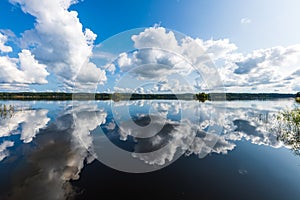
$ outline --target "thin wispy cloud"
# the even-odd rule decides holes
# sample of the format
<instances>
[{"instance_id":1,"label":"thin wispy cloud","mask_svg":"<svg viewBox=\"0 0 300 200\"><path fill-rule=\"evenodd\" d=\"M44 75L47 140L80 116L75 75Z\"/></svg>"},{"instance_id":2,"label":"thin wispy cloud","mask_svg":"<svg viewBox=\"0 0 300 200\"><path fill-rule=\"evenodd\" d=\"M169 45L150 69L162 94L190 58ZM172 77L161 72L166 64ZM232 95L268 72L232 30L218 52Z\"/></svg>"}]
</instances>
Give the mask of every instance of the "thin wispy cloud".
<instances>
[{"instance_id":1,"label":"thin wispy cloud","mask_svg":"<svg viewBox=\"0 0 300 200\"><path fill-rule=\"evenodd\" d=\"M249 24L253 21L249 18L242 18L240 21L241 24Z\"/></svg>"}]
</instances>

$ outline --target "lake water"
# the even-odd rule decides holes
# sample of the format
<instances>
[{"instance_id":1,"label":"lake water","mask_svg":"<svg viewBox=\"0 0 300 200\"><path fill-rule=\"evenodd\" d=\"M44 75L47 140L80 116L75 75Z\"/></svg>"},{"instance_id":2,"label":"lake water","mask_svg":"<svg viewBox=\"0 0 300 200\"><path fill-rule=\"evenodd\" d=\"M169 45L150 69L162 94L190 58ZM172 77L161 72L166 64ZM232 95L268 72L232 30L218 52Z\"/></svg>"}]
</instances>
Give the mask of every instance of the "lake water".
<instances>
[{"instance_id":1,"label":"lake water","mask_svg":"<svg viewBox=\"0 0 300 200\"><path fill-rule=\"evenodd\" d=\"M290 148L277 139L277 134L273 129L276 124L276 115L280 110L300 107L291 99L277 101L258 101L202 102L190 101L144 100L124 102L100 101L95 102L81 101L30 101L2 101L0 104L12 105L13 109L0 116L0 199L103 199L106 195L112 199L120 198L141 199L252 199L281 199L300 200L300 158Z\"/></svg>"}]
</instances>

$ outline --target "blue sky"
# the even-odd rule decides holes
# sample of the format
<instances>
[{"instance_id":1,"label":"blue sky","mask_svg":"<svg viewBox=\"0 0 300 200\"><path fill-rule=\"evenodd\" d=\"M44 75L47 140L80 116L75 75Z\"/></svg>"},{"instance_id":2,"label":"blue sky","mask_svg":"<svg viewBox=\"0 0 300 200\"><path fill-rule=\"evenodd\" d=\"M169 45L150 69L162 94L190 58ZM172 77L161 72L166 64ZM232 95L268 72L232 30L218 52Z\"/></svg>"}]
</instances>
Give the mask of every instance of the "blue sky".
<instances>
[{"instance_id":1,"label":"blue sky","mask_svg":"<svg viewBox=\"0 0 300 200\"><path fill-rule=\"evenodd\" d=\"M201 43L202 47L211 57L212 62L219 71L222 80L226 91L269 92L294 92L300 90L298 85L300 73L299 48L300 22L299 1L295 0L281 1L243 1L231 0L227 1L185 0L149 0L141 1L137 0L121 1L114 0L108 1L85 0L76 2L69 0L54 0L50 3L36 0L5 0L0 2L0 90L5 91L47 90L66 91L73 87L72 79L79 73L81 77L78 84L86 85L85 89L96 82L100 83L98 89L102 91L115 91L116 83L130 69L118 66L119 60L115 60L113 73L104 63L93 62L93 56L96 50L101 53L101 49L96 45L121 32L136 28L143 27L147 28L159 25L165 32L158 28L149 30L149 34L164 38L164 34L168 34L170 30L178 31L194 39L194 43ZM165 80L173 76L171 71L169 75L157 79L158 84L152 87L165 88L173 86ZM195 84L196 80L190 82L195 91L206 89L202 84ZM127 50L132 49L146 39L139 37L139 41L135 41ZM132 54L126 57L133 60L140 53ZM121 43L121 36L114 41ZM86 72L78 72L85 66ZM139 33L130 32L126 34L138 35ZM185 51L182 45L180 52ZM144 64L144 59L138 61ZM168 50L173 51L171 45Z\"/></svg>"},{"instance_id":2,"label":"blue sky","mask_svg":"<svg viewBox=\"0 0 300 200\"><path fill-rule=\"evenodd\" d=\"M299 25L300 14L299 12L300 2L296 0L292 1L264 0L245 1L231 0L226 1L212 0L166 0L162 1L156 0L147 0L143 1L137 0L122 1L118 0L104 1L86 0L81 3L72 6L71 8L78 11L80 20L86 27L90 27L93 31L99 35L96 42L100 42L120 32L135 28L152 26L158 22L164 27L179 31L192 37L199 37L205 39L216 38L214 39L228 38L240 47L243 51L247 51L259 48L266 48L279 45L287 45L299 43L300 28ZM240 24L241 18L247 18L251 19L251 23L245 26Z\"/></svg>"}]
</instances>

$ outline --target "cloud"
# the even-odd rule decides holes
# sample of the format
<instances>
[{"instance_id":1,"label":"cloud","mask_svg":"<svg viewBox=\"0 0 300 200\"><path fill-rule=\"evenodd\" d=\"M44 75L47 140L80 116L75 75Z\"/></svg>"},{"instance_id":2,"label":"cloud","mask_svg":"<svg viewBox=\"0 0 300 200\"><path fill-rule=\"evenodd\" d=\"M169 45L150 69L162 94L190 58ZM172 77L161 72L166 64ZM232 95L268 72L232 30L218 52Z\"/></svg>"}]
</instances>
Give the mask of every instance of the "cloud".
<instances>
[{"instance_id":1,"label":"cloud","mask_svg":"<svg viewBox=\"0 0 300 200\"><path fill-rule=\"evenodd\" d=\"M157 133L155 136L146 139L142 139L136 138L137 143L135 147L134 146L135 151L132 156L141 160L148 164L153 165L163 165L168 162L172 162L174 158L175 159L179 152L185 152L186 150L186 155L195 154L202 158L211 153L226 154L230 151L234 149L236 145L232 143L223 136L204 131L202 125L197 125L185 120L182 123L168 120L166 121L162 121L161 120L153 122L158 124L156 125L162 128L158 133L156 129L148 130L148 132ZM122 139L126 138L128 136L124 133L130 133L134 131L127 127L126 132L123 132ZM145 119L145 116L141 117Z\"/></svg>"},{"instance_id":2,"label":"cloud","mask_svg":"<svg viewBox=\"0 0 300 200\"><path fill-rule=\"evenodd\" d=\"M5 45L5 44L7 41L7 36L3 34L0 32L0 53L4 53L3 52L5 53L12 52L12 47Z\"/></svg>"},{"instance_id":3,"label":"cloud","mask_svg":"<svg viewBox=\"0 0 300 200\"><path fill-rule=\"evenodd\" d=\"M41 63L46 65L48 70L58 76L62 81L68 85L71 85L73 81L77 81L83 84L89 79L88 85L92 82L104 82L106 79L105 72L99 69L95 69L95 65L89 61L92 55L93 43L97 36L89 29L83 30L83 27L79 20L77 12L68 10L71 5L77 3L77 1L69 0L62 0L44 1L42 2L38 0L10 0L11 3L20 5L24 13L28 13L36 18L36 22L33 29L25 31L22 38L22 46L26 48L33 47L31 50L37 60Z\"/></svg>"},{"instance_id":4,"label":"cloud","mask_svg":"<svg viewBox=\"0 0 300 200\"><path fill-rule=\"evenodd\" d=\"M13 84L11 88L15 87L16 90L19 86L24 87L30 84L45 84L49 82L45 79L49 74L46 69L46 65L42 64L36 60L34 55L27 49L23 49L19 54L18 52L18 58L14 58L7 56L0 56L0 82L3 89L6 84ZM0 32L0 53L7 53L12 52L12 47L4 45L7 41L7 36ZM3 31L9 34L12 34L8 31Z\"/></svg>"},{"instance_id":5,"label":"cloud","mask_svg":"<svg viewBox=\"0 0 300 200\"><path fill-rule=\"evenodd\" d=\"M36 146L33 147L22 145L16 150L16 155L24 155L20 158L23 164L21 172L17 170L12 176L14 181L13 186L8 192L10 199L51 199L55 200L66 199L74 199L79 192L77 188L73 188L70 182L72 180L77 180L82 169L85 163L89 164L94 160L92 139L90 132L100 125L105 122L107 114L103 111L99 111L97 106L79 102L74 106L74 111L67 108L47 126L39 131L38 137L35 138Z\"/></svg>"},{"instance_id":6,"label":"cloud","mask_svg":"<svg viewBox=\"0 0 300 200\"><path fill-rule=\"evenodd\" d=\"M130 58L129 59L127 53L121 53L119 56L118 60L117 63L118 61L118 66L121 68L125 66L126 67L130 66L131 64L132 66L132 62Z\"/></svg>"},{"instance_id":7,"label":"cloud","mask_svg":"<svg viewBox=\"0 0 300 200\"><path fill-rule=\"evenodd\" d=\"M299 77L300 75L300 69L298 70L297 70L294 72L293 72L291 76Z\"/></svg>"},{"instance_id":8,"label":"cloud","mask_svg":"<svg viewBox=\"0 0 300 200\"><path fill-rule=\"evenodd\" d=\"M179 48L177 40L174 33L171 31L167 31L165 28L161 27L152 27L145 29L145 31L131 37L133 42L134 42L134 47L138 49L147 48L156 48L172 50L175 52L179 52Z\"/></svg>"},{"instance_id":9,"label":"cloud","mask_svg":"<svg viewBox=\"0 0 300 200\"><path fill-rule=\"evenodd\" d=\"M85 88L83 87L88 86L89 88L89 84L93 86L92 89L95 89L97 84L101 84L102 85L107 81L106 72L106 71L99 69L94 63L90 62L89 61L86 65L87 68L82 68L80 69L78 75L77 73L76 81L79 83L75 86ZM108 67L109 69L107 70L113 70L113 68Z\"/></svg>"},{"instance_id":10,"label":"cloud","mask_svg":"<svg viewBox=\"0 0 300 200\"><path fill-rule=\"evenodd\" d=\"M116 62L116 67L120 68L121 72L128 72L134 78L141 80L146 80L150 81L163 82L171 78L171 76L178 75L176 78L182 81L173 84L167 83L170 85L165 84L155 87L161 91L162 88L172 88L173 91L186 92L193 92L194 88L195 77L199 77L199 74L203 76L207 80L215 80L213 81L208 81L207 86L211 89L218 89L222 85L219 78L218 73L214 67L213 61L225 57L238 48L227 39L221 40L210 40L204 41L198 38L194 39L166 29L162 27L155 27L146 28L146 29L138 34L132 36L131 38L134 43L134 47L138 50L128 53L121 53ZM180 87L178 86L187 85L191 87Z\"/></svg>"},{"instance_id":11,"label":"cloud","mask_svg":"<svg viewBox=\"0 0 300 200\"><path fill-rule=\"evenodd\" d=\"M249 24L253 21L251 19L247 18L242 18L240 21L241 24Z\"/></svg>"},{"instance_id":12,"label":"cloud","mask_svg":"<svg viewBox=\"0 0 300 200\"><path fill-rule=\"evenodd\" d=\"M284 106L292 107L294 102L288 101L283 103L282 101L264 102L228 102L227 109L226 121L222 123L227 131L220 135L205 131L210 126L214 126L209 120L211 114L217 113L225 107L223 102L213 104L208 102L200 105L196 102L132 101L131 104L138 105L142 104L141 110L146 114L145 107L151 106L160 112L168 112L169 118L165 121L155 117L153 121L158 126L164 125L163 129L155 136L143 139L137 137L133 143L135 152L131 155L149 165L163 165L176 159L176 153L187 150L187 155L195 154L200 158L212 153L221 154L226 154L236 148L236 141L245 139L256 145L266 145L276 148L284 146L276 140L276 134L268 131L264 126L269 122L273 122L271 116ZM34 146L24 144L16 149L16 155L23 155L21 159L25 159L22 166L22 171L18 171L12 176L14 181L10 199L39 199L43 198L62 199L73 196L76 192L69 181L78 179L85 162L90 163L95 157L93 150L93 140L100 137L98 132L91 133L100 125L112 130L119 127L111 119L106 110L112 108L105 102L95 105L77 102L72 111L67 106L62 114L45 127L39 130ZM188 121L172 121L170 114L177 114L184 111ZM0 145L0 155L8 155L6 149L14 144L11 141ZM188 112L193 112L200 107L200 116L197 121L191 122L194 116ZM124 124L126 129L125 134L130 134L133 129L129 124ZM147 114L134 121L139 123L147 121ZM1 123L0 128L9 126ZM42 116L32 112L37 118ZM123 104L124 108L129 106ZM158 131L154 127L153 131ZM201 119L200 124L197 122Z\"/></svg>"},{"instance_id":13,"label":"cloud","mask_svg":"<svg viewBox=\"0 0 300 200\"><path fill-rule=\"evenodd\" d=\"M8 84L15 84L17 89L33 84L48 84L46 77L51 73L56 75L59 83L63 81L65 89L69 89L73 86L80 91L94 91L99 83L103 85L107 82L107 74L119 76L129 71L133 78L161 81L165 81L173 74L178 74L187 77L194 89L205 91L212 89L222 89L222 81L206 81L215 80L220 74L226 87L229 91L238 89L259 90L267 87L273 90L284 90L284 86L290 91L299 90L297 74L287 74L288 71L295 71L299 66L299 45L293 45L285 47L279 46L271 48L255 50L248 54L236 53L237 46L228 39L206 40L185 36L158 26L150 27L137 34L130 36L136 51L128 53L121 53L115 62L111 63L117 56L109 52L97 52L93 55L94 40L98 37L93 31L83 26L79 19L77 12L69 9L71 5L79 2L75 0L57 0L41 2L37 0L10 0L10 2L20 6L23 12L34 16L36 20L33 29L23 32L21 40L21 51L18 58L13 58L6 56L1 56L0 75L1 88L11 88ZM1 55L12 52L12 47L6 45L9 35L13 35L7 30L1 30L0 37L0 49ZM202 82L198 81L191 75L194 71L202 75ZM245 17L240 20L241 24L251 24L251 19ZM109 64L103 63L96 67L97 59L106 60ZM214 69L214 65L219 65L218 71ZM32 74L26 71L37 72ZM186 90L186 87L179 90ZM21 60L23 54L25 58Z\"/></svg>"},{"instance_id":14,"label":"cloud","mask_svg":"<svg viewBox=\"0 0 300 200\"><path fill-rule=\"evenodd\" d=\"M103 66L101 67L107 71L104 72L107 72L113 75L114 75L116 68L116 67L113 63L109 63Z\"/></svg>"},{"instance_id":15,"label":"cloud","mask_svg":"<svg viewBox=\"0 0 300 200\"><path fill-rule=\"evenodd\" d=\"M163 127L159 133L155 132L157 130L151 130L158 134L153 137L147 138L147 143L142 143L137 140L137 144L135 148L137 152L135 152L131 155L134 157L144 161L146 164L155 165L163 165L167 162L171 162L175 158L175 154L188 149L189 145L192 142L195 135L195 132L191 130L190 124L186 123L180 123L168 121L165 124L164 121L156 121L157 125ZM147 149L148 153L139 153L145 151L142 149Z\"/></svg>"},{"instance_id":16,"label":"cloud","mask_svg":"<svg viewBox=\"0 0 300 200\"><path fill-rule=\"evenodd\" d=\"M237 74L241 74L248 73L255 70L259 69L263 69L275 67L281 67L285 68L299 60L300 50L300 45L292 45L294 46L282 47L284 46L279 46L271 48L265 49L256 50L246 56L240 57L239 61L235 62L238 67L234 72Z\"/></svg>"},{"instance_id":17,"label":"cloud","mask_svg":"<svg viewBox=\"0 0 300 200\"><path fill-rule=\"evenodd\" d=\"M227 39L214 40L212 39L205 41L199 38L194 39L190 37L180 35L180 37L173 32L166 29L162 27L151 27L146 29L138 35L133 35L132 39L134 43L134 47L139 49L146 48L154 48L161 49L177 53L181 55L186 58L194 64L200 63L204 61L203 59L208 55L210 55L212 60L216 60L224 57L229 53L235 51L238 47Z\"/></svg>"},{"instance_id":18,"label":"cloud","mask_svg":"<svg viewBox=\"0 0 300 200\"><path fill-rule=\"evenodd\" d=\"M252 144L269 146L274 148L278 148L283 146L282 142L278 141L277 136L277 132L272 130L276 124L276 114L284 108L288 109L293 107L293 102L287 100L286 102L282 101L262 102L257 101L250 104L246 102L228 102L226 107L227 111L226 116L226 122L223 124L226 128L226 132L225 139L231 141L238 141L244 139L252 143Z\"/></svg>"},{"instance_id":19,"label":"cloud","mask_svg":"<svg viewBox=\"0 0 300 200\"><path fill-rule=\"evenodd\" d=\"M5 141L1 144L0 145L0 162L8 156L9 156L9 151L8 153L7 148L12 147L14 144L14 142L10 141Z\"/></svg>"},{"instance_id":20,"label":"cloud","mask_svg":"<svg viewBox=\"0 0 300 200\"><path fill-rule=\"evenodd\" d=\"M114 92L119 93L134 93L135 90L133 88L129 88L121 86L121 87L116 86L113 88Z\"/></svg>"},{"instance_id":21,"label":"cloud","mask_svg":"<svg viewBox=\"0 0 300 200\"><path fill-rule=\"evenodd\" d=\"M229 41L229 39L224 39L216 40L210 39L212 40L203 41L203 45L206 53L209 55L210 55L211 59L216 60L227 57L227 55L237 50L237 46Z\"/></svg>"},{"instance_id":22,"label":"cloud","mask_svg":"<svg viewBox=\"0 0 300 200\"><path fill-rule=\"evenodd\" d=\"M166 30L165 28L156 26L145 29L144 31L131 37L135 48L140 49L132 53L121 53L115 67L120 67L122 71L129 72L137 78L142 79L155 80L159 82L168 80L171 74L178 74L189 78L190 84L195 89L204 91L217 88L222 85L221 81L212 82L206 80L213 80L220 76L227 91L265 91L267 87L269 91L278 91L291 92L300 88L296 85L299 77L296 73L290 75L290 71L295 71L300 65L300 48L299 44L287 46L277 46L270 48L255 50L248 54L237 53L237 46L226 39L215 40L211 39L205 41L199 38L192 38L184 36L179 37L175 32ZM191 73L194 71L199 71L198 77L192 78ZM219 71L214 70L215 63ZM199 80L199 74L203 76ZM290 82L284 80L290 79Z\"/></svg>"},{"instance_id":23,"label":"cloud","mask_svg":"<svg viewBox=\"0 0 300 200\"><path fill-rule=\"evenodd\" d=\"M202 158L211 153L223 154L227 154L229 151L233 150L236 146L235 144L229 141L223 136L218 135L214 134L207 134L204 132L201 133L206 137L196 137L186 153L186 155L190 155L193 154L198 155L199 158ZM216 141L216 145L211 146L210 143L211 140Z\"/></svg>"},{"instance_id":24,"label":"cloud","mask_svg":"<svg viewBox=\"0 0 300 200\"><path fill-rule=\"evenodd\" d=\"M140 79L161 79L166 77L171 74L185 74L191 71L192 66L188 63L181 57L177 55L162 49L156 49L150 48L152 49L141 49L136 51L131 54L124 53L120 54L119 58L117 61L120 68L124 71L129 71L130 74L135 76Z\"/></svg>"},{"instance_id":25,"label":"cloud","mask_svg":"<svg viewBox=\"0 0 300 200\"><path fill-rule=\"evenodd\" d=\"M270 48L255 50L250 53L245 55L237 53L233 53L228 56L224 61L224 65L218 69L224 82L226 88L254 88L259 91L265 87L271 88L272 90L278 89L285 92L289 91L289 92L293 91L293 87L298 76L296 69L300 67L300 45L296 44L285 47L281 46ZM292 74L291 71L295 71Z\"/></svg>"},{"instance_id":26,"label":"cloud","mask_svg":"<svg viewBox=\"0 0 300 200\"><path fill-rule=\"evenodd\" d=\"M46 70L46 66L42 64L39 63L34 57L29 50L22 50L22 52L17 55L19 55L20 69L23 71L26 78L24 78L29 80L29 83L35 83L44 84L49 82L46 79L46 78L49 74Z\"/></svg>"},{"instance_id":27,"label":"cloud","mask_svg":"<svg viewBox=\"0 0 300 200\"><path fill-rule=\"evenodd\" d=\"M5 137L9 136L14 133L15 134L19 134L21 135L20 139L25 143L27 143L31 142L36 135L38 133L40 129L44 128L50 120L51 119L47 117L48 110L42 109L40 110L35 110L15 111L13 114L11 118L6 118L1 120L0 123L1 127L0 128L0 137Z\"/></svg>"},{"instance_id":28,"label":"cloud","mask_svg":"<svg viewBox=\"0 0 300 200\"><path fill-rule=\"evenodd\" d=\"M51 124L51 125L40 131L39 137L35 139L36 144L38 148L28 148L24 153L20 153L20 155L25 154L21 159L25 159L22 167L23 171L16 171L13 175L13 181L14 179L13 187L7 192L10 199L53 199L57 200L62 199L71 198L75 193L71 185L66 181L76 176L78 169L83 161L82 152L84 148L81 148L75 144L71 131L72 121L69 116L65 116L57 117L56 122ZM25 146L21 146L17 150L22 151ZM19 155L19 151L15 154ZM19 176L20 172L23 176Z\"/></svg>"},{"instance_id":29,"label":"cloud","mask_svg":"<svg viewBox=\"0 0 300 200\"><path fill-rule=\"evenodd\" d=\"M29 50L23 50L18 54L19 58L11 58L7 56L0 56L0 82L2 83L25 84L45 84L49 82L45 79L49 74L46 69L45 65L39 63L31 53Z\"/></svg>"},{"instance_id":30,"label":"cloud","mask_svg":"<svg viewBox=\"0 0 300 200\"><path fill-rule=\"evenodd\" d=\"M203 157L210 153L221 153L225 154L229 151L233 149L235 145L222 136L209 127L219 126L218 125L221 121L212 122L213 117L211 113L221 113L212 104L206 104L200 107L199 103L195 102L170 102L144 101L141 108L136 108L134 113L140 113L133 118L135 123L129 123L128 120L121 119L123 123L119 123L118 125L120 129L119 134L122 140L126 140L129 135L133 136L136 143L133 148L134 152L132 156L150 165L157 165L161 166L173 161L178 158L179 152L183 153L187 150L187 156L193 153L202 158ZM135 137L139 129L142 134L150 134L152 135L146 138ZM150 106L154 112L150 114L145 112L144 108ZM135 124L148 124L151 117L150 125L139 127ZM180 121L170 116L177 115L181 115ZM138 105L141 101L136 101L131 104ZM194 111L199 109L200 113L197 112L197 118ZM201 118L201 122L198 123L199 118ZM193 118L196 118L196 124ZM222 117L218 117L219 121ZM120 119L114 118L118 121Z\"/></svg>"},{"instance_id":31,"label":"cloud","mask_svg":"<svg viewBox=\"0 0 300 200\"><path fill-rule=\"evenodd\" d=\"M181 80L177 76L177 80L176 78L170 78L164 81L159 82L149 91L152 93L162 93L167 92L175 94L179 93L183 93L193 91L193 86L189 85L189 83L185 81Z\"/></svg>"}]
</instances>

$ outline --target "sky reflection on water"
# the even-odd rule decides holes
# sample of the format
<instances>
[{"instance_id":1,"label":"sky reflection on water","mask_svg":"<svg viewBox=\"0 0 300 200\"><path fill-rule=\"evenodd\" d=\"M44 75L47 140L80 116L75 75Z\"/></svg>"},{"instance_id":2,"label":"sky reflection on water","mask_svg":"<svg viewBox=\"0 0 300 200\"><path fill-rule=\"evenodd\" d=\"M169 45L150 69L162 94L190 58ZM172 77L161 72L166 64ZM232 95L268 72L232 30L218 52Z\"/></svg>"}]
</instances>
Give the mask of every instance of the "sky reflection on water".
<instances>
[{"instance_id":1,"label":"sky reflection on water","mask_svg":"<svg viewBox=\"0 0 300 200\"><path fill-rule=\"evenodd\" d=\"M235 175L224 172L218 179L214 174L208 173L211 179L223 183L229 178L235 179L236 174L246 177L244 182L257 179L263 172L257 169L262 165L272 166L268 173L278 174L274 177L280 180L288 168L290 173L281 185L289 187L291 197L299 197L300 193L295 190L295 181L300 179L299 157L294 156L287 146L277 140L276 133L269 132L274 123L274 118L277 112L283 109L291 109L298 105L291 100L277 101L240 101L222 102L208 102L202 103L191 101L178 102L174 101L141 101L119 102L101 101L95 102L0 102L3 104L14 105L15 109L12 116L0 118L0 199L74 199L85 193L80 183L81 173L85 175L84 169L96 164L98 159L103 159L101 153L107 151L105 142L110 141L114 146L130 155L132 160L149 171L162 168L172 163L169 167L164 168L163 171L179 166L184 166L181 170L190 169L186 174L193 173L202 173L189 165L198 166L200 162L204 166L210 163L209 159L218 159L217 165L234 168L248 156L251 161L254 154L268 155L268 162L254 157L255 163L250 163L239 166ZM123 165L127 170L125 160L112 160L110 164ZM224 155L230 159L236 156L235 161L227 161L217 155ZM217 117L220 110L224 110L226 106L225 116ZM253 182L254 193L259 191ZM123 108L129 108L129 116L125 112ZM206 170L215 166L206 166ZM234 191L227 191L229 196ZM185 156L180 159L182 152ZM195 178L194 183L200 180ZM104 170L102 166L98 171ZM112 152L109 156L114 157Z\"/></svg>"}]
</instances>

